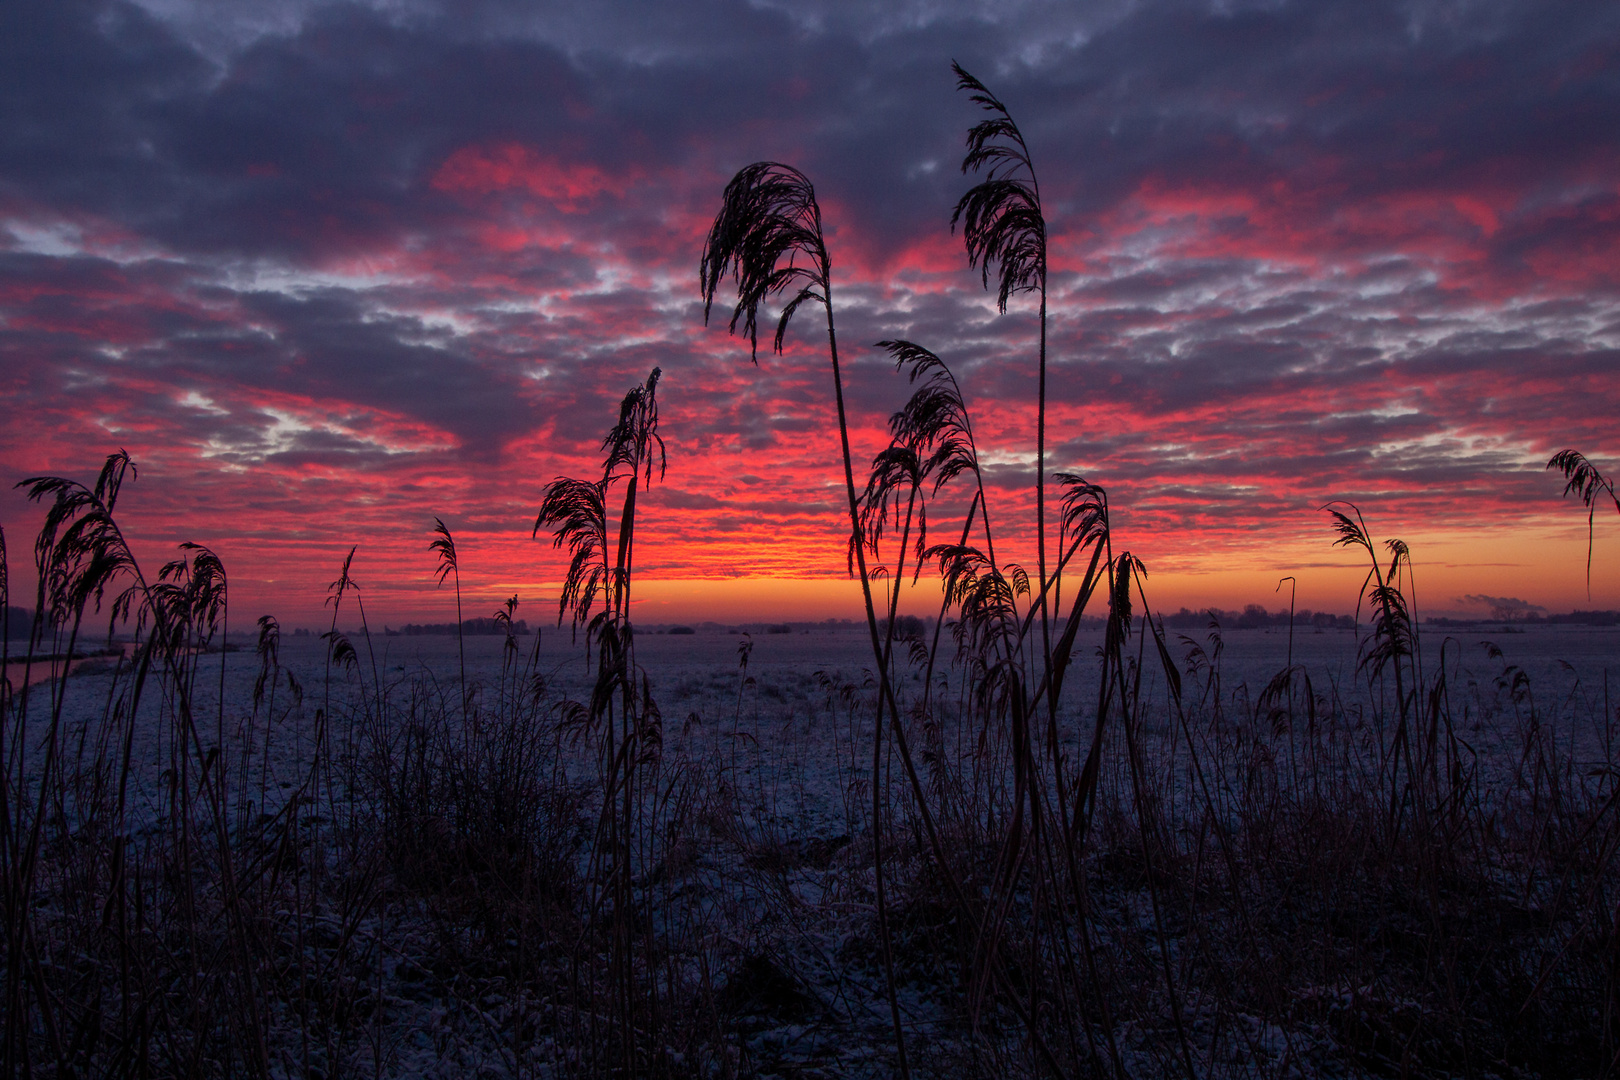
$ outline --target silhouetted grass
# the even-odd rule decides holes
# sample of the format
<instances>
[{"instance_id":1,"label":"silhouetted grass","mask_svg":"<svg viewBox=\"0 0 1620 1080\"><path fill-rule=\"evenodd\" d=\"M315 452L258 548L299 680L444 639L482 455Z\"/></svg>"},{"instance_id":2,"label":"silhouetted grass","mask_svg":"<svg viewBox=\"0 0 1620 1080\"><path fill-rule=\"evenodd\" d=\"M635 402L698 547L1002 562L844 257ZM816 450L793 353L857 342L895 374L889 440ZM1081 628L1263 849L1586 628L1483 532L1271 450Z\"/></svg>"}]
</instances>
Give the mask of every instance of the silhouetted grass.
<instances>
[{"instance_id":1,"label":"silhouetted grass","mask_svg":"<svg viewBox=\"0 0 1620 1080\"><path fill-rule=\"evenodd\" d=\"M1561 728L1616 723L1610 703L1542 705L1518 668L1469 684L1453 641L1427 657L1397 597L1406 557L1368 586L1376 616L1353 687L1314 685L1303 668L1285 668L1251 705L1222 680L1222 629L1172 645L1141 612L1138 567L1109 552L1104 493L1067 477L1061 565L1086 564L1057 633L1055 672L1096 675L1095 696L1063 698L1055 753L1041 728L1022 782L1011 695L1031 598L961 550L952 550L951 648L939 659L901 618L883 627L902 715L874 772L867 756L881 685L824 675L802 722L772 716L788 699L759 692L747 637L722 711L688 718L678 752L662 746L651 680L617 644L602 645L622 565L607 562L584 702L511 637L494 680L442 688L429 678L379 678L365 640L328 634L326 686L305 688L281 666L279 626L261 619L252 700L200 720L195 689L221 662L226 576L206 550L190 547L149 586L122 543L111 503L126 463L115 457L98 488L50 484L37 654L71 649L96 602L138 631L97 718L66 721L64 676L4 696L5 1060L9 1073L366 1075L493 1070L503 1075L748 1075L765 1070L881 1074L894 1065L871 1021L892 1027L872 866L874 836L885 836L892 980L915 1072L938 1075L1201 1074L1601 1075L1613 1059L1617 763L1571 757ZM780 723L812 723L829 737L844 798L840 834L813 833L784 807L817 743L765 736ZM1078 656L1072 613L1105 599L1108 622L1098 660ZM1346 507L1339 536L1375 554L1366 525ZM353 554L332 589L335 604L359 595ZM1482 727L1504 731L1506 752L1476 747Z\"/></svg>"},{"instance_id":2,"label":"silhouetted grass","mask_svg":"<svg viewBox=\"0 0 1620 1080\"><path fill-rule=\"evenodd\" d=\"M1320 700L1305 671L1288 664L1261 694L1249 726L1247 758L1203 734L1209 715L1183 695L1183 675L1147 602L1144 565L1115 544L1104 488L1077 475L1056 475L1065 492L1056 555L1049 563L1045 493L1046 227L1030 150L1006 105L958 65L958 85L992 116L969 129L963 171L985 175L956 205L970 263L988 288L994 267L1001 313L1019 292L1038 293L1034 576L997 552L967 398L943 358L913 341L881 341L915 389L890 424L891 442L873 457L863 495L851 494L850 569L863 586L876 666L869 823L878 943L890 999L897 1071L908 1072L906 1029L897 1002L896 932L885 894L884 834L892 811L884 764L891 753L901 769L916 849L893 851L897 910L921 906L941 932L928 936L932 970L962 996L963 1039L987 1074L1135 1073L1146 1045L1154 1070L1197 1076L1241 1060L1247 1068L1304 1069L1296 1054L1229 1053L1221 1039L1241 1017L1287 1033L1302 1022L1280 999L1239 989L1285 971L1272 919L1282 882L1311 881L1322 903L1343 880L1381 915L1397 904L1413 948L1391 948L1374 928L1378 965L1347 963L1337 929L1291 948L1316 962L1317 986L1361 988L1393 976L1411 1015L1346 1021L1331 1036L1351 1068L1478 1072L1531 1066L1479 1032L1513 1027L1536 1009L1550 974L1528 985L1495 972L1493 990L1479 998L1489 947L1454 927L1459 916L1491 925L1506 865L1532 888L1538 874L1577 875L1576 852L1560 851L1557 870L1532 868L1550 849L1505 854L1545 823L1517 819L1515 801L1482 787L1479 763L1455 723L1445 648L1426 671L1413 610L1410 553L1400 540L1387 540L1388 568L1355 507L1329 508L1341 543L1365 551L1370 566L1362 594L1374 617L1357 672L1376 708L1363 746L1317 742L1323 717L1337 730L1350 722L1343 701ZM739 317L752 338L759 303L803 277L808 283L782 311L775 345L803 300L829 301L828 258L809 180L789 167L765 162L742 171L727 190L702 266L706 306L723 271L736 267ZM938 627L951 626L951 644L894 634L901 589L931 562L946 586ZM1607 763L1586 779L1540 780L1577 835L1610 831ZM1105 618L1093 707L1064 694L1078 631L1093 600ZM963 477L973 485L966 515L945 543L927 544L930 500ZM1553 459L1588 505L1613 486L1578 453ZM1612 1068L1606 989L1601 1024L1590 1032L1586 1069ZM1202 967L1185 951L1190 934L1214 924L1227 931ZM1575 916L1587 933L1613 940L1601 902ZM1569 1042L1540 1029L1532 1042L1564 1063ZM1122 885L1143 907L1120 923L1110 906ZM1195 649L1189 673L1219 680L1216 657ZM1612 850L1598 847L1592 874L1612 887ZM850 455L834 348L835 394L848 476ZM1279 845L1311 856L1284 871L1273 855ZM1255 772L1283 752L1288 780ZM1339 916L1318 906L1301 914L1331 928ZM1206 684L1200 701L1222 709L1220 687ZM1148 739L1155 716L1166 733L1156 748Z\"/></svg>"},{"instance_id":3,"label":"silhouetted grass","mask_svg":"<svg viewBox=\"0 0 1620 1080\"><path fill-rule=\"evenodd\" d=\"M1588 530L1587 582L1589 593L1596 510L1601 496L1606 493L1619 514L1620 512L1620 495L1616 491L1614 481L1600 472L1584 455L1572 449L1567 449L1555 455L1545 467L1549 470L1558 469L1566 478L1565 497L1574 492L1588 509Z\"/></svg>"},{"instance_id":4,"label":"silhouetted grass","mask_svg":"<svg viewBox=\"0 0 1620 1080\"><path fill-rule=\"evenodd\" d=\"M331 586L319 688L284 668L279 624L260 618L251 701L226 704L228 576L213 552L191 544L149 579L120 532L115 509L132 462L114 453L93 486L44 476L22 482L47 513L34 547L39 583L26 655L70 657L101 623L129 634L97 716L67 716L68 666L0 685L0 890L5 937L2 1066L7 1076L737 1076L754 1075L1113 1076L1610 1076L1620 1058L1616 849L1620 849L1620 770L1608 691L1550 701L1495 649L1489 678L1470 677L1459 642L1420 635L1408 547L1376 539L1355 506L1326 506L1335 540L1366 558L1369 629L1344 685L1288 661L1256 696L1225 679L1223 628L1171 641L1148 603L1146 569L1115 534L1108 492L1078 473L1046 473L1044 391L1036 413L1035 574L1012 561L983 479L969 398L944 358L911 341L881 342L912 390L858 488L847 431L820 208L807 177L785 165L745 168L726 190L700 266L706 311L727 277L739 288L731 324L755 338L759 305L783 296L776 346L801 303L824 305L849 507L850 570L862 584L872 665L863 673L822 670L783 691L740 635L734 675L683 675L702 702L668 730L631 621L638 506L664 466L655 370L623 397L596 476L547 484L534 526L568 556L558 613L584 641L589 670L581 692L515 635L517 596L493 613L504 636L499 675L474 677L459 639L455 689L377 663L352 549ZM958 67L958 82L992 117L970 129L964 169L984 175L956 207L971 264L988 288L995 263L1001 311L1022 291L1041 294L1035 361L1045 386L1045 225L1029 149L1004 103ZM1568 450L1551 461L1589 508L1615 488L1587 459ZM926 569L944 580L937 620L900 615L901 592ZM816 766L831 772L835 820L825 828L802 808ZM454 537L436 518L437 579L460 575ZM955 483L969 485L959 522L933 505ZM1570 726L1589 727L1602 751L1575 755ZM0 609L10 611L4 534L0 532Z\"/></svg>"}]
</instances>

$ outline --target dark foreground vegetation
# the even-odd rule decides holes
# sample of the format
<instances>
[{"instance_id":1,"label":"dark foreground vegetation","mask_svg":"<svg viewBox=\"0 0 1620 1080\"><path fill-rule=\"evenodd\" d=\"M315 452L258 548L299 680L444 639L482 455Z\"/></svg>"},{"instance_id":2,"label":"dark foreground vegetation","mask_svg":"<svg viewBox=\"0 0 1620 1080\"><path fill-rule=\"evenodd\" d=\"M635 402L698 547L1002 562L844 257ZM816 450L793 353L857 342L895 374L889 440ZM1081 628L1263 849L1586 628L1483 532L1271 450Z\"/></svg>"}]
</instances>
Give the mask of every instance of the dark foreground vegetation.
<instances>
[{"instance_id":1,"label":"dark foreground vegetation","mask_svg":"<svg viewBox=\"0 0 1620 1080\"><path fill-rule=\"evenodd\" d=\"M585 693L563 693L502 611L506 663L494 679L385 679L368 640L339 633L339 618L367 623L348 560L331 586L325 677L301 686L281 667L278 625L261 618L252 702L226 703L222 654L205 652L228 630L226 569L208 549L190 546L152 578L131 554L115 517L130 461L117 453L91 487L55 477L24 481L48 512L34 549L40 580L28 653L68 655L109 621L135 631L97 717L64 716L68 675L0 693L0 866L3 870L3 1066L7 1075L370 1076L410 1073L560 1076L1605 1076L1617 1063L1620 760L1571 756L1571 724L1612 745L1614 705L1595 690L1549 703L1506 663L1493 683L1461 683L1456 643L1422 639L1408 609L1412 568L1403 543L1376 541L1353 506L1326 507L1335 536L1368 566L1358 687L1321 686L1291 662L1243 709L1222 689L1220 636L1172 637L1148 605L1145 570L1113 533L1105 490L1075 474L1046 475L1044 390L1037 418L1036 566L999 556L967 402L944 359L908 340L882 343L916 387L858 488L843 418L829 261L809 180L770 162L745 169L728 188L702 261L705 300L731 279L739 292L732 323L753 336L759 303L786 293L776 343L805 304L825 311L852 536L873 658L865 681L824 676L812 724L850 735L845 832L795 833L742 765L779 754L742 726L750 641L740 639L736 721L717 753L677 750L675 732L704 720L663 716L629 622L637 502L662 475L656 372L624 398L597 477L548 484L536 523L570 560L560 613L588 643L595 663ZM1040 303L1038 371L1045 382L1045 226L1028 149L1002 103L959 70L988 119L971 130L965 170L984 173L956 210L974 266L1008 298L1030 292ZM900 591L924 564L947 582L938 619L898 618ZM1583 458L1553 460L1589 507L1614 487ZM271 783L272 761L295 731L309 748L291 779ZM432 543L441 583L458 579L454 536L440 523ZM1076 646L1085 619L1104 620L1100 650ZM212 715L199 708L200 685L220 679Z\"/></svg>"}]
</instances>

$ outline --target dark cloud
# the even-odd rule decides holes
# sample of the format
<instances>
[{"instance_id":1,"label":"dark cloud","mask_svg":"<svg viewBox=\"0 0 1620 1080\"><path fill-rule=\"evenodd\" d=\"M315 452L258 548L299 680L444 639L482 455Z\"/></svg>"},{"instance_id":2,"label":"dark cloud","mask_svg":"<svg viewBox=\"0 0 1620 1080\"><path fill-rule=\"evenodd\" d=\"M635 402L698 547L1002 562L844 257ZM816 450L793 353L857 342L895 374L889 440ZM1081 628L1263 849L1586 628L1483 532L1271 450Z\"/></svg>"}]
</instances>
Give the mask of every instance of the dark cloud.
<instances>
[{"instance_id":1,"label":"dark cloud","mask_svg":"<svg viewBox=\"0 0 1620 1080\"><path fill-rule=\"evenodd\" d=\"M952 57L992 84L1021 121L1039 168L1052 239L1052 460L1130 491L1127 513L1164 529L1262 530L1286 509L1349 493L1430 513L1464 492L1506 517L1538 513L1540 456L1571 442L1607 454L1620 397L1620 8L1601 2L990 4L743 3L579 5L68 0L0 12L0 379L12 411L0 456L12 469L91 469L103 448L125 443L154 468L305 531L296 508L360 481L377 493L339 516L334 528L387 528L387 513L428 503L490 522L522 519L550 476L586 472L621 395L660 365L674 479L662 502L703 573L722 565L706 538L772 522L824 522L827 570L841 565L835 444L820 312L800 310L785 354L749 364L744 343L700 322L695 264L721 186L755 159L791 160L813 176L826 215L856 455L872 453L906 388L871 342L904 335L939 350L963 380L1000 498L1028 499L1035 323L1026 297L998 316L949 228L965 128L982 114L951 86ZM738 477L768 478L769 497Z\"/></svg>"}]
</instances>

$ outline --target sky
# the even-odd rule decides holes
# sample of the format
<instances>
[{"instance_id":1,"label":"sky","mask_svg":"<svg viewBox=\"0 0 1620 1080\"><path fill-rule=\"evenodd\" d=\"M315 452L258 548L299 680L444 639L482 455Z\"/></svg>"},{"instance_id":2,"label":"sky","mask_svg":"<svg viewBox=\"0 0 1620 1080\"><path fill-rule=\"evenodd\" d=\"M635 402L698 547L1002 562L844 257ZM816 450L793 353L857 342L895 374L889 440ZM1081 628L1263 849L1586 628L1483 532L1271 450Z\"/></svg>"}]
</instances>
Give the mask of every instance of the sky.
<instances>
[{"instance_id":1,"label":"sky","mask_svg":"<svg viewBox=\"0 0 1620 1080\"><path fill-rule=\"evenodd\" d=\"M1109 490L1116 546L1144 560L1156 606L1286 607L1291 575L1302 607L1351 612L1365 568L1333 541L1324 503L1354 502L1374 533L1412 546L1419 614L1620 607L1620 517L1600 515L1588 594L1585 513L1545 464L1567 446L1620 474L1620 6L1603 2L803 2L606 3L6 0L0 7L0 501L15 602L29 603L38 508L10 485L39 474L92 480L106 454L125 448L139 470L117 509L138 556L155 568L187 540L215 549L230 575L233 620L317 624L345 553L373 623L454 618L428 548L436 516L456 535L468 616L519 595L520 617L551 622L564 559L533 526L544 486L558 476L593 477L620 398L655 366L668 469L642 498L636 541L638 617L655 621L858 617L823 315L801 309L778 356L704 320L698 261L725 183L751 161L784 161L810 176L824 217L857 471L881 449L909 387L874 343L899 336L929 346L952 366L973 412L1001 552L1032 567L1037 307L1021 296L1001 315L951 227L966 129L984 115L953 84L955 59L1004 100L1031 147L1049 233L1049 469L1081 474ZM939 491L928 511L934 537L961 527L962 485ZM938 603L926 576L905 607Z\"/></svg>"}]
</instances>

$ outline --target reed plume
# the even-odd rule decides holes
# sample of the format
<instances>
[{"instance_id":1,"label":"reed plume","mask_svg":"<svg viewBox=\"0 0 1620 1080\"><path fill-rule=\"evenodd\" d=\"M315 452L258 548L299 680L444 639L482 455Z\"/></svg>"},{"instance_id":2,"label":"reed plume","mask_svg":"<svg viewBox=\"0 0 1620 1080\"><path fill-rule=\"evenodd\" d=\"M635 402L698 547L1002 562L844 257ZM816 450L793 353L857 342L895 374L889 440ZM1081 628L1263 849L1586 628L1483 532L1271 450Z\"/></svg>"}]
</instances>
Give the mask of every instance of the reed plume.
<instances>
[{"instance_id":1,"label":"reed plume","mask_svg":"<svg viewBox=\"0 0 1620 1080\"><path fill-rule=\"evenodd\" d=\"M1043 653L1050 654L1050 610L1045 604L1047 581L1046 512L1047 328L1047 233L1038 180L1028 146L1005 104L982 83L953 61L958 89L968 91L971 100L992 116L968 129L962 173L982 173L985 177L959 199L951 218L952 231L961 223L970 266L979 269L983 286L989 288L993 265L996 271L998 311L1005 313L1011 296L1023 291L1039 294L1036 504L1037 559L1040 588Z\"/></svg>"},{"instance_id":2,"label":"reed plume","mask_svg":"<svg viewBox=\"0 0 1620 1080\"><path fill-rule=\"evenodd\" d=\"M468 690L466 676L464 631L457 551L453 536L441 518L435 517L435 539L430 542L429 550L438 555L439 559L436 574L438 584L441 588L447 577L453 577L456 597L458 654L463 718L465 722L468 709Z\"/></svg>"},{"instance_id":3,"label":"reed plume","mask_svg":"<svg viewBox=\"0 0 1620 1080\"><path fill-rule=\"evenodd\" d=\"M1582 454L1572 449L1566 449L1555 455L1546 466L1547 470L1558 469L1567 480L1563 495L1576 494L1588 510L1588 547L1586 567L1587 592L1591 596L1591 568L1593 551L1596 507L1605 493L1620 514L1620 497L1617 493L1614 480L1604 475Z\"/></svg>"},{"instance_id":4,"label":"reed plume","mask_svg":"<svg viewBox=\"0 0 1620 1080\"><path fill-rule=\"evenodd\" d=\"M858 496L854 478L832 300L831 265L823 236L821 212L809 179L796 168L773 162L761 162L745 167L728 183L700 260L700 283L706 324L721 282L728 275L735 281L737 298L728 327L733 334L741 320L757 365L758 307L768 299L797 288L780 313L772 346L781 353L790 319L807 302L820 303L824 309L846 486L850 534L849 545L854 554L880 686L880 706L874 734L874 756L881 756L884 705L898 716L873 597ZM873 840L886 979L900 1072L910 1076L896 992L883 889L881 825L874 817Z\"/></svg>"},{"instance_id":5,"label":"reed plume","mask_svg":"<svg viewBox=\"0 0 1620 1080\"><path fill-rule=\"evenodd\" d=\"M662 370L654 368L643 385L632 388L621 401L618 420L601 443L604 453L600 478L590 481L559 477L546 486L532 535L551 529L554 548L568 548L569 560L558 609L558 622L570 617L575 631L585 628L588 647L597 651L596 679L587 709L567 712L578 729L597 738L603 795L592 853L592 881L599 885L592 908L605 911L610 933L610 1001L616 1053L613 1068L638 1075L660 1058L661 1044L647 1045L644 1030L658 1031L660 1020L674 1004L660 989L648 896L637 895L636 880L650 862L653 842L643 826L649 799L656 796L663 740L661 717L647 677L635 665L631 608L638 493L668 466L656 395ZM609 520L608 494L622 483L624 492L616 523Z\"/></svg>"}]
</instances>

